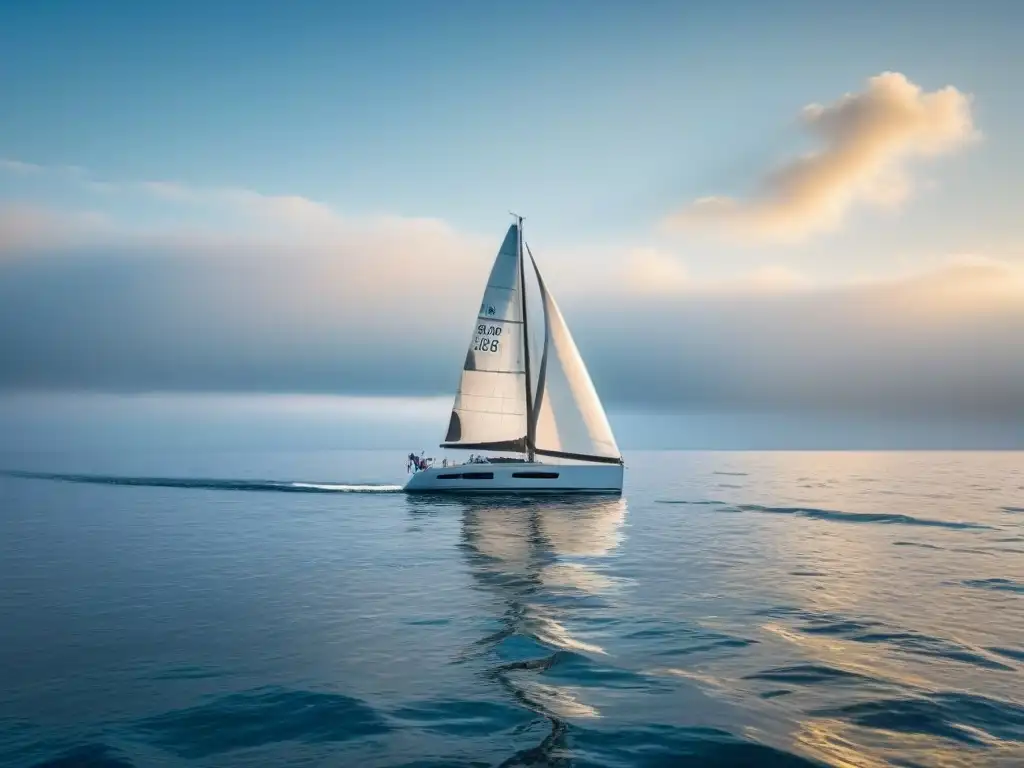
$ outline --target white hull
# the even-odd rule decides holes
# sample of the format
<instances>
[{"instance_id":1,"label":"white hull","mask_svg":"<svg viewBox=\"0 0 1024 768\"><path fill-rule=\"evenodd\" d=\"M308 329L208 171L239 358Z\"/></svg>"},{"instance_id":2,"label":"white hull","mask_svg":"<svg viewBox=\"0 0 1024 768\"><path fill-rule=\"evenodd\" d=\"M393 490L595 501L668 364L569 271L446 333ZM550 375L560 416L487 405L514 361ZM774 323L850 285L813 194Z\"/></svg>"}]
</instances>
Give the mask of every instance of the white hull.
<instances>
[{"instance_id":1,"label":"white hull","mask_svg":"<svg viewBox=\"0 0 1024 768\"><path fill-rule=\"evenodd\" d=\"M549 493L588 493L621 494L623 485L623 466L619 464L560 464L524 463L465 464L449 467L434 467L415 472L403 487L406 492L431 493L511 493L526 494Z\"/></svg>"}]
</instances>

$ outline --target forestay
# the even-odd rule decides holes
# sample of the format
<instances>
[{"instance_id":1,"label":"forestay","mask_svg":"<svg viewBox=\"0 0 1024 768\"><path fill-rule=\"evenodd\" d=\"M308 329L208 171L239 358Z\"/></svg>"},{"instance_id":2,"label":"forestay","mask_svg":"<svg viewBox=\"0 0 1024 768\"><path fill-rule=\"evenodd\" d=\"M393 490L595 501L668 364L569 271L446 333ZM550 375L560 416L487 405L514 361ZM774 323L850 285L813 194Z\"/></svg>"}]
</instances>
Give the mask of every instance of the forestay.
<instances>
[{"instance_id":1,"label":"forestay","mask_svg":"<svg viewBox=\"0 0 1024 768\"><path fill-rule=\"evenodd\" d=\"M464 365L443 447L472 449L526 451L527 418L520 269L519 236L518 226L514 223L509 229L493 265L482 300Z\"/></svg>"}]
</instances>

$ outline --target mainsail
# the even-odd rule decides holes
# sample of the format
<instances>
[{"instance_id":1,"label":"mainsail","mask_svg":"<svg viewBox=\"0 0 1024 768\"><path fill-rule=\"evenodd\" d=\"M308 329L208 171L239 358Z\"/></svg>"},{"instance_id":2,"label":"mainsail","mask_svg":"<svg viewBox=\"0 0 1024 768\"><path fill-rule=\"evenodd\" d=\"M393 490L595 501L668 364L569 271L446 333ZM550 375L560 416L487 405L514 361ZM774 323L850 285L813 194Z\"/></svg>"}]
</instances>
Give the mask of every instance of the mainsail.
<instances>
[{"instance_id":1,"label":"mainsail","mask_svg":"<svg viewBox=\"0 0 1024 768\"><path fill-rule=\"evenodd\" d=\"M445 440L441 447L526 452L527 416L525 352L520 277L519 224L513 224L509 229L493 265L482 300L467 353Z\"/></svg>"},{"instance_id":2,"label":"mainsail","mask_svg":"<svg viewBox=\"0 0 1024 768\"><path fill-rule=\"evenodd\" d=\"M558 305L544 283L531 253L530 258L537 281L544 318L540 357L531 358L526 331L525 271L520 222L510 226L490 273L462 373L445 441L441 447L515 452L584 461L621 464L622 459L600 400Z\"/></svg>"}]
</instances>

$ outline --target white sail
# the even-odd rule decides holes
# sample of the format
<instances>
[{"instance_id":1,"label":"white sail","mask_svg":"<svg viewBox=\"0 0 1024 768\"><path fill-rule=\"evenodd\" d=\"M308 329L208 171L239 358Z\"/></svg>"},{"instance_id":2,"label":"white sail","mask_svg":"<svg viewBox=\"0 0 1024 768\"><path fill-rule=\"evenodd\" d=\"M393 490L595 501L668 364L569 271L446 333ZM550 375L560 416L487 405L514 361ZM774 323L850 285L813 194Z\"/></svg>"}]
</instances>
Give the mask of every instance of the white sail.
<instances>
[{"instance_id":1,"label":"white sail","mask_svg":"<svg viewBox=\"0 0 1024 768\"><path fill-rule=\"evenodd\" d=\"M565 454L567 458L620 461L621 456L606 415L583 360L554 298L547 289L534 262L544 309L545 330L542 355L539 360L533 359L533 367L538 369L536 395L534 399L535 420L534 443L537 453L552 455Z\"/></svg>"},{"instance_id":2,"label":"white sail","mask_svg":"<svg viewBox=\"0 0 1024 768\"><path fill-rule=\"evenodd\" d=\"M493 265L481 303L456 396L444 447L491 448L497 450L526 449L527 420L522 305L520 294L519 227L514 223L509 229Z\"/></svg>"}]
</instances>

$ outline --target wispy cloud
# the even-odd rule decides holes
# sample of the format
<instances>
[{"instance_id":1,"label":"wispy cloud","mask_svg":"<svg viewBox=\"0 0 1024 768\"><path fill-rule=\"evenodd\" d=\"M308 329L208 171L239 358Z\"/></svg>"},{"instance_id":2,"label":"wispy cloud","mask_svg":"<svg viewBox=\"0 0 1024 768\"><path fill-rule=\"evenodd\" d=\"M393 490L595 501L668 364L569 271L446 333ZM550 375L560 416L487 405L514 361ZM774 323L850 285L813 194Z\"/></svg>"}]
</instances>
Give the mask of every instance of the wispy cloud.
<instances>
[{"instance_id":1,"label":"wispy cloud","mask_svg":"<svg viewBox=\"0 0 1024 768\"><path fill-rule=\"evenodd\" d=\"M10 173L21 174L33 174L43 172L43 167L32 163L28 163L17 160L5 158L0 158L0 170Z\"/></svg>"},{"instance_id":2,"label":"wispy cloud","mask_svg":"<svg viewBox=\"0 0 1024 768\"><path fill-rule=\"evenodd\" d=\"M384 214L346 215L324 203L297 195L275 195L233 186L202 186L176 181L106 179L88 170L71 166L49 166L8 159L0 163L0 173L45 177L80 190L88 207L77 210L31 201L0 202L0 255L59 254L70 250L99 249L107 253L164 254L177 253L182 259L195 256L245 258L256 261L282 259L308 265L316 263L324 270L324 277L372 289L380 287L384 275L393 287L420 280L424 291L442 284L459 285L486 267L490 240L456 231L440 219ZM136 216L130 204L146 203L155 216Z\"/></svg>"},{"instance_id":3,"label":"wispy cloud","mask_svg":"<svg viewBox=\"0 0 1024 768\"><path fill-rule=\"evenodd\" d=\"M0 204L0 258L43 252L85 245L100 241L109 234L111 223L103 213L92 211L68 211L27 204Z\"/></svg>"},{"instance_id":4,"label":"wispy cloud","mask_svg":"<svg viewBox=\"0 0 1024 768\"><path fill-rule=\"evenodd\" d=\"M804 108L800 117L807 130L824 144L824 148L793 159L764 174L754 195L746 199L718 196L699 199L669 216L666 223L675 230L709 226L727 235L748 240L795 241L840 227L849 211L857 205L891 208L901 205L914 191L908 164L915 159L935 157L956 150L979 136L973 121L970 96L951 86L928 93L901 73L887 72L869 79L863 92L847 94L829 105L812 104Z\"/></svg>"},{"instance_id":5,"label":"wispy cloud","mask_svg":"<svg viewBox=\"0 0 1024 768\"><path fill-rule=\"evenodd\" d=\"M66 178L85 179L90 175L87 169L76 165L43 165L12 158L0 157L0 172L26 176L43 175L61 176Z\"/></svg>"},{"instance_id":6,"label":"wispy cloud","mask_svg":"<svg viewBox=\"0 0 1024 768\"><path fill-rule=\"evenodd\" d=\"M485 235L457 230L441 219L390 214L347 214L325 203L297 195L274 195L234 186L204 186L175 181L109 179L85 169L70 175L65 167L11 162L33 168L33 173L79 189L97 210L77 211L34 203L0 204L0 256L58 256L83 251L107 256L131 254L134 259L201 258L210 263L249 262L245 274L279 272L277 290L286 300L278 303L278 311L304 315L315 326L319 317L336 317L326 304L345 294L344 302L357 316L359 307L404 316L425 307L425 297L456 297L479 288L493 257L494 240L508 223L499 218L496 229ZM562 294L600 290L615 284L614 269L624 256L612 248L602 258L607 268L596 268L593 251L566 252L547 260L547 277L568 287ZM235 292L230 290L222 301L233 302ZM145 203L143 215L133 213L138 204ZM319 278L305 283L313 273Z\"/></svg>"},{"instance_id":7,"label":"wispy cloud","mask_svg":"<svg viewBox=\"0 0 1024 768\"><path fill-rule=\"evenodd\" d=\"M682 262L672 254L655 248L639 248L630 252L623 266L624 285L642 294L658 294L675 293L686 290L692 286L692 277Z\"/></svg>"},{"instance_id":8,"label":"wispy cloud","mask_svg":"<svg viewBox=\"0 0 1024 768\"><path fill-rule=\"evenodd\" d=\"M229 187L199 187L172 181L145 181L133 184L112 185L111 189L132 191L136 190L166 202L219 207L255 218L269 218L277 223L293 225L327 227L344 225L345 220L326 204L295 195L266 195L249 189Z\"/></svg>"},{"instance_id":9,"label":"wispy cloud","mask_svg":"<svg viewBox=\"0 0 1024 768\"><path fill-rule=\"evenodd\" d=\"M604 287L614 286L639 295L656 296L679 296L718 293L728 295L788 292L809 287L813 283L808 277L791 268L780 265L766 265L753 270L732 275L726 278L712 279L699 277L691 273L682 260L672 252L655 248L638 248L630 251L622 262L621 281Z\"/></svg>"},{"instance_id":10,"label":"wispy cloud","mask_svg":"<svg viewBox=\"0 0 1024 768\"><path fill-rule=\"evenodd\" d=\"M271 195L239 187L209 187L171 180L144 180L138 181L105 179L83 167L44 165L7 158L0 160L0 172L22 176L48 177L71 183L88 193L99 194L109 204L112 198L124 197L147 198L165 204L199 207L237 214L265 224L282 225L305 228L314 227L319 232L326 228L345 226L352 221L340 215L328 205L298 195Z\"/></svg>"}]
</instances>

